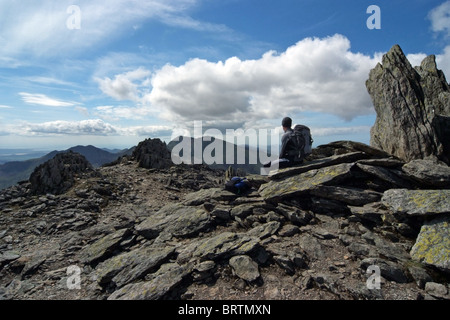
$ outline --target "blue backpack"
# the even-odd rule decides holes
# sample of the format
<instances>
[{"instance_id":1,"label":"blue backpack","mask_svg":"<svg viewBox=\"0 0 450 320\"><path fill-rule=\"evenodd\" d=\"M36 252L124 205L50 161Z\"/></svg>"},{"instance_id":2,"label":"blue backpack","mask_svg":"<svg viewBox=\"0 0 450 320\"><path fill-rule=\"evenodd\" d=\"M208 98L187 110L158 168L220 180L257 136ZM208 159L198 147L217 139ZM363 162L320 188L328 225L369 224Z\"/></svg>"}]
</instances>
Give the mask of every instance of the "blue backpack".
<instances>
[{"instance_id":1,"label":"blue backpack","mask_svg":"<svg viewBox=\"0 0 450 320\"><path fill-rule=\"evenodd\" d=\"M251 189L251 186L247 179L239 177L233 177L232 179L225 184L225 189L236 194L240 195L245 193Z\"/></svg>"}]
</instances>

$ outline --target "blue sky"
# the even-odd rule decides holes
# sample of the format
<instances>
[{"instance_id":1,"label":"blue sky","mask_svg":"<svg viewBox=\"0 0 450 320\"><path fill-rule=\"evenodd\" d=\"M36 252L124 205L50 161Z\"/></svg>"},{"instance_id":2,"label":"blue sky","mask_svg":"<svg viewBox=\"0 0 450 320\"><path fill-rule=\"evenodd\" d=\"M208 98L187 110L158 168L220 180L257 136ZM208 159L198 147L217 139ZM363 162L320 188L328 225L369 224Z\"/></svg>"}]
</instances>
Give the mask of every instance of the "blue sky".
<instances>
[{"instance_id":1,"label":"blue sky","mask_svg":"<svg viewBox=\"0 0 450 320\"><path fill-rule=\"evenodd\" d=\"M158 137L168 141L170 137L188 132L196 121L203 121L204 128L233 129L263 129L279 127L282 118L287 115L311 128L316 145L338 140L352 140L369 143L371 127L375 120L374 110L365 86L369 71L394 44L399 44L413 65L418 65L426 55L435 54L440 69L450 78L450 1L436 0L340 0L277 0L151 0L119 0L21 1L5 0L0 2L0 148L64 149L76 145L93 145L112 148L130 147L149 137ZM373 13L366 13L370 4L380 7L381 29L369 29L366 23Z\"/></svg>"}]
</instances>

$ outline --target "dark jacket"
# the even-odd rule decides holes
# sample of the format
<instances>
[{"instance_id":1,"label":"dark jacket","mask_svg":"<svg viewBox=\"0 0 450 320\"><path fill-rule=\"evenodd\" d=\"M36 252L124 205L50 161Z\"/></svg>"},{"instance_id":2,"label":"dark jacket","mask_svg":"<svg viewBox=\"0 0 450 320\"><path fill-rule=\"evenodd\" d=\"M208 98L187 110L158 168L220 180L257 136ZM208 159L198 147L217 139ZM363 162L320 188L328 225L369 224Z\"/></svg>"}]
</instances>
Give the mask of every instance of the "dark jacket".
<instances>
[{"instance_id":1,"label":"dark jacket","mask_svg":"<svg viewBox=\"0 0 450 320\"><path fill-rule=\"evenodd\" d=\"M289 138L293 132L294 131L290 128L286 130L281 139L281 148L279 158L282 159L288 159L289 161L293 161L294 159L289 154L295 147L291 140Z\"/></svg>"}]
</instances>

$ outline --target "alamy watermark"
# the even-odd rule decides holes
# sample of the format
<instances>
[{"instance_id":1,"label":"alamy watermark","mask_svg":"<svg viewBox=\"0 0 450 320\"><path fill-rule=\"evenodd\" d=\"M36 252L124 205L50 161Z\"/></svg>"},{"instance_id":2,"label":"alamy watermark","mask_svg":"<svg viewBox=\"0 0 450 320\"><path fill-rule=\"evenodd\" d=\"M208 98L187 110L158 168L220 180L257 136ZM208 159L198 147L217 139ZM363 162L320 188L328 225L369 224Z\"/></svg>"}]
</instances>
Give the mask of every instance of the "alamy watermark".
<instances>
[{"instance_id":1,"label":"alamy watermark","mask_svg":"<svg viewBox=\"0 0 450 320\"><path fill-rule=\"evenodd\" d=\"M72 290L80 290L81 288L81 268L76 265L72 265L67 268L66 274L68 275L66 282L67 289Z\"/></svg>"},{"instance_id":2,"label":"alamy watermark","mask_svg":"<svg viewBox=\"0 0 450 320\"><path fill-rule=\"evenodd\" d=\"M366 13L372 15L367 19L366 24L368 29L370 30L377 29L381 29L381 10L379 6L375 5L370 5L367 9Z\"/></svg>"},{"instance_id":3,"label":"alamy watermark","mask_svg":"<svg viewBox=\"0 0 450 320\"><path fill-rule=\"evenodd\" d=\"M379 266L375 265L370 265L366 271L366 273L371 276L369 276L366 282L366 285L369 290L372 290L377 289L377 290L381 289L381 271Z\"/></svg>"},{"instance_id":4,"label":"alamy watermark","mask_svg":"<svg viewBox=\"0 0 450 320\"><path fill-rule=\"evenodd\" d=\"M202 121L194 121L194 134L192 138L190 135L176 138L171 141L179 142L172 150L171 154L172 162L177 165L184 163L187 164L203 164L211 165L215 164L222 165L242 165L246 164L253 165L264 164L270 162L276 163L269 169L274 170L278 169L276 162L278 158L280 145L280 129L248 129L244 131L243 129L227 129L225 135L218 129L208 129L203 133L203 125ZM261 168L261 175L268 175L266 168ZM210 142L205 148L203 142Z\"/></svg>"},{"instance_id":5,"label":"alamy watermark","mask_svg":"<svg viewBox=\"0 0 450 320\"><path fill-rule=\"evenodd\" d=\"M66 10L67 14L71 15L67 18L66 23L66 25L69 30L77 30L81 29L81 10L79 6L75 5L70 5Z\"/></svg>"}]
</instances>

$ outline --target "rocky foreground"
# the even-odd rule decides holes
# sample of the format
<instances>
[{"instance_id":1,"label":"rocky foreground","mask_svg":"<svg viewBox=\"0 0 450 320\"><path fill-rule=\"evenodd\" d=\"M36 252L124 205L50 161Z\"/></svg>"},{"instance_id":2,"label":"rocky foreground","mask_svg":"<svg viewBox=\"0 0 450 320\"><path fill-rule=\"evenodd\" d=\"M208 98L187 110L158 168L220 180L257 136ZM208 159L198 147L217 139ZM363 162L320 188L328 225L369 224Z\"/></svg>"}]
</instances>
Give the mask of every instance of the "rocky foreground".
<instances>
[{"instance_id":1,"label":"rocky foreground","mask_svg":"<svg viewBox=\"0 0 450 320\"><path fill-rule=\"evenodd\" d=\"M113 165L95 170L88 166L74 153L40 167L30 181L2 191L0 197L0 298L6 299L270 299L449 299L450 251L449 233L450 211L450 167L437 161L417 160L406 163L379 150L355 142L337 142L314 149L314 153L304 165L279 171L269 177L251 176L253 188L248 195L238 196L223 189L225 172L212 170L202 166L176 166L160 169L144 169L135 158L125 158ZM44 186L53 187L60 184L68 188L62 193L50 193ZM374 265L381 273L379 288L372 272Z\"/></svg>"}]
</instances>

